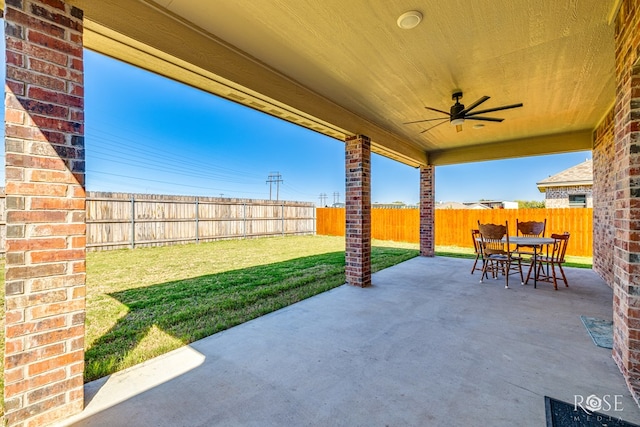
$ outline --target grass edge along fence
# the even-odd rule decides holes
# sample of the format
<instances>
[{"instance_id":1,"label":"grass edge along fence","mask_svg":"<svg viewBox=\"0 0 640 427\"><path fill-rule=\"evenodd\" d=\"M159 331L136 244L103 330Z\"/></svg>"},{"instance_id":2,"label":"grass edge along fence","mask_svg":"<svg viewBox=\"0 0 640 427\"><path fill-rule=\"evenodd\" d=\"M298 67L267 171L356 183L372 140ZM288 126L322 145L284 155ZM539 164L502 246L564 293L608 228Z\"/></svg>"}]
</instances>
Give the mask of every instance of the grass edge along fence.
<instances>
[{"instance_id":1,"label":"grass edge along fence","mask_svg":"<svg viewBox=\"0 0 640 427\"><path fill-rule=\"evenodd\" d=\"M515 235L516 219L520 221L540 221L547 220L545 236L549 236L553 233L562 233L566 231L571 233L566 255L572 256L591 257L593 249L593 208L553 208L544 209L435 209L435 245L472 248L471 229L477 227L477 222L486 223L504 224L505 220L509 222L509 235ZM419 243L419 209L387 209L373 208L371 216L372 238L402 242ZM345 208L316 208L316 234L321 235L345 236Z\"/></svg>"}]
</instances>

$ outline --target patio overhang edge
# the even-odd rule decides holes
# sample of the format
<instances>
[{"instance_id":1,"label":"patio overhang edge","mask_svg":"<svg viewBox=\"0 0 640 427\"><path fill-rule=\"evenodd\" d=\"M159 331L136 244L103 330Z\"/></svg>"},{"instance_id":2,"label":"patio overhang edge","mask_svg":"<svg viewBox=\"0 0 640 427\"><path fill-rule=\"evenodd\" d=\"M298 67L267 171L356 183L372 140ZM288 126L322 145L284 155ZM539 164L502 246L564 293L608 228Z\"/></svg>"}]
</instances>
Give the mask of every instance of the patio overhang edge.
<instances>
[{"instance_id":1,"label":"patio overhang edge","mask_svg":"<svg viewBox=\"0 0 640 427\"><path fill-rule=\"evenodd\" d=\"M589 150L593 149L593 129L585 129L577 131L496 142L474 146L428 152L430 164L436 166L450 165L463 163L506 159L532 156L564 153Z\"/></svg>"},{"instance_id":2,"label":"patio overhang edge","mask_svg":"<svg viewBox=\"0 0 640 427\"><path fill-rule=\"evenodd\" d=\"M414 167L427 164L426 152L377 125L303 86L203 31L188 24L166 11L160 11L143 3L120 0L105 0L101 2L90 2L79 0L67 0L72 4L85 9L84 47L94 51L268 114L342 141L348 136L359 134L367 135L371 139L373 152Z\"/></svg>"}]
</instances>

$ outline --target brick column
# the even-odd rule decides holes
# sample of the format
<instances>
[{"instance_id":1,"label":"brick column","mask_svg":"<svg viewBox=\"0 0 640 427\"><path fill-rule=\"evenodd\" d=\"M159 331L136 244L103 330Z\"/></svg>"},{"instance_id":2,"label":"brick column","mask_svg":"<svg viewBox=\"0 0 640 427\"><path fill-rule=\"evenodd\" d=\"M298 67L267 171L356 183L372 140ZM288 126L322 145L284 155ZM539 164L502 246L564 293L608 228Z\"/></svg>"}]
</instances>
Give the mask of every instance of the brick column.
<instances>
[{"instance_id":1,"label":"brick column","mask_svg":"<svg viewBox=\"0 0 640 427\"><path fill-rule=\"evenodd\" d=\"M613 286L614 294L613 306L614 338L613 358L624 376L636 402L640 402L640 232L638 225L640 214L640 32L640 6L636 0L623 0L616 22L615 36L616 54L616 97L614 127L615 131L613 168L615 173L614 222Z\"/></svg>"},{"instance_id":2,"label":"brick column","mask_svg":"<svg viewBox=\"0 0 640 427\"><path fill-rule=\"evenodd\" d=\"M346 280L348 284L361 287L371 286L371 189L370 178L371 162L370 139L362 135L357 135L346 139L346 226L345 230L346 246L345 258L346 266Z\"/></svg>"},{"instance_id":3,"label":"brick column","mask_svg":"<svg viewBox=\"0 0 640 427\"><path fill-rule=\"evenodd\" d=\"M58 0L5 0L6 58L5 140L6 160L6 202L7 206L5 304L5 416L8 426L45 425L81 411L83 406L84 330L85 306L85 233L83 43L83 11Z\"/></svg>"},{"instance_id":4,"label":"brick column","mask_svg":"<svg viewBox=\"0 0 640 427\"><path fill-rule=\"evenodd\" d=\"M420 168L420 256L434 257L435 253L435 166L429 165Z\"/></svg>"}]
</instances>

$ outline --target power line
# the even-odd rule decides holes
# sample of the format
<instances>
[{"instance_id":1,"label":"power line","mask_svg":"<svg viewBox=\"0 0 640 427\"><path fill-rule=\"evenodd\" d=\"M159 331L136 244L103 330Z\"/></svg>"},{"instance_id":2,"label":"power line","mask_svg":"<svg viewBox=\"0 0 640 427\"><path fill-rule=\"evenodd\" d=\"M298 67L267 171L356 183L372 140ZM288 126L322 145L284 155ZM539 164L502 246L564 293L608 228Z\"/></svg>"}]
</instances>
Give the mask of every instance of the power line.
<instances>
[{"instance_id":1,"label":"power line","mask_svg":"<svg viewBox=\"0 0 640 427\"><path fill-rule=\"evenodd\" d=\"M272 184L276 182L276 200L279 200L279 187L281 182L283 182L281 174L278 172L271 172L268 177L267 181L265 182L269 184L269 200L272 200Z\"/></svg>"},{"instance_id":2,"label":"power line","mask_svg":"<svg viewBox=\"0 0 640 427\"><path fill-rule=\"evenodd\" d=\"M319 195L320 201L320 205L322 206L326 206L327 195L326 193L322 193Z\"/></svg>"}]
</instances>

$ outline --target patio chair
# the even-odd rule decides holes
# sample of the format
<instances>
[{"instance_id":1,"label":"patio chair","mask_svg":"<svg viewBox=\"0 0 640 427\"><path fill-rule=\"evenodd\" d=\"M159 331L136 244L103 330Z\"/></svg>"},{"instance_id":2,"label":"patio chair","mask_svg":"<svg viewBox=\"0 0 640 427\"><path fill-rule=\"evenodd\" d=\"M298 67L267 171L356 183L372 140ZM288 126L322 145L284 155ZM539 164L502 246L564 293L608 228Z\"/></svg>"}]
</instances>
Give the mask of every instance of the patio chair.
<instances>
[{"instance_id":1,"label":"patio chair","mask_svg":"<svg viewBox=\"0 0 640 427\"><path fill-rule=\"evenodd\" d=\"M516 236L521 237L544 237L546 226L546 220L539 222L535 221L531 221L521 222L516 219ZM533 256L534 254L533 248L531 246L521 245L516 245L514 252L521 256L522 255L529 255Z\"/></svg>"},{"instance_id":2,"label":"patio chair","mask_svg":"<svg viewBox=\"0 0 640 427\"><path fill-rule=\"evenodd\" d=\"M521 263L521 258L513 254L510 249L508 230L508 221L505 225L487 224L481 224L478 220L478 229L480 233L480 246L484 263L483 264L482 275L479 282L483 284L483 280L490 271L496 280L500 274L505 275L505 288L509 289L509 275L519 273L521 278L521 283L524 284L524 280ZM517 271L512 271L512 267L517 267Z\"/></svg>"},{"instance_id":3,"label":"patio chair","mask_svg":"<svg viewBox=\"0 0 640 427\"><path fill-rule=\"evenodd\" d=\"M569 287L562 265L566 261L564 259L569 238L570 238L570 233L566 232L563 234L552 234L551 238L555 239L555 243L549 247L546 256L539 256L537 260L538 282L546 282L553 283L555 291L558 289L557 282L556 266L557 266L566 287Z\"/></svg>"},{"instance_id":4,"label":"patio chair","mask_svg":"<svg viewBox=\"0 0 640 427\"><path fill-rule=\"evenodd\" d=\"M484 263L484 259L482 259L482 252L480 246L480 233L478 229L472 229L471 231L473 244L474 248L475 259L471 271L471 275L476 271L482 271ZM479 259L483 260L482 261L482 265L478 268L477 265Z\"/></svg>"}]
</instances>

